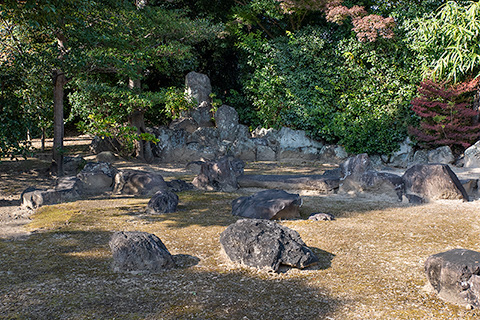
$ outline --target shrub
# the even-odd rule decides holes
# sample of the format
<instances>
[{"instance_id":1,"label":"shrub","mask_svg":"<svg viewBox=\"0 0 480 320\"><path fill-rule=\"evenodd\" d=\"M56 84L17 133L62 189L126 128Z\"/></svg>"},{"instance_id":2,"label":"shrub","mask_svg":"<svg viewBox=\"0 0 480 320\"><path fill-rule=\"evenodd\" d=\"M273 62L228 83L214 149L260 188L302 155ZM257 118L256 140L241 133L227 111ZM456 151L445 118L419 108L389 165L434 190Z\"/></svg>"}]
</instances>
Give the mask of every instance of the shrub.
<instances>
[{"instance_id":1,"label":"shrub","mask_svg":"<svg viewBox=\"0 0 480 320\"><path fill-rule=\"evenodd\" d=\"M479 81L477 79L470 81L448 86L443 83L436 83L431 80L427 80L421 83L418 89L419 96L412 101L412 109L420 119L420 125L417 127L410 126L409 131L422 146L432 148L441 145L448 145L457 153L470 146L480 138L480 124L478 120L479 111L472 109L473 95L471 94L477 86Z\"/></svg>"}]
</instances>

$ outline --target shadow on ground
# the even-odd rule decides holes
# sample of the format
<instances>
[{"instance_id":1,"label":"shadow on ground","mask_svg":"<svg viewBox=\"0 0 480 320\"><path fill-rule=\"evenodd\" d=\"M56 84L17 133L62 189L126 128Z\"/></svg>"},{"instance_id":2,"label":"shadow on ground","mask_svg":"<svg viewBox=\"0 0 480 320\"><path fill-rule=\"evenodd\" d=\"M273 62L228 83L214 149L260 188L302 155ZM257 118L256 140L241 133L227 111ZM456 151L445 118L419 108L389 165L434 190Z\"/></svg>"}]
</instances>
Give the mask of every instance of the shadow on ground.
<instances>
[{"instance_id":1,"label":"shadow on ground","mask_svg":"<svg viewBox=\"0 0 480 320\"><path fill-rule=\"evenodd\" d=\"M4 256L0 270L0 314L2 318L77 319L89 318L104 319L248 319L269 319L274 315L278 319L324 319L342 303L329 297L328 292L308 284L300 278L280 279L276 276L268 274L260 275L243 270L228 270L220 266L196 267L200 259L191 255L179 254L173 257L182 267L154 274L113 273L111 266L111 255L107 247L111 233L102 231L39 232L22 241L0 241L0 247Z\"/></svg>"}]
</instances>

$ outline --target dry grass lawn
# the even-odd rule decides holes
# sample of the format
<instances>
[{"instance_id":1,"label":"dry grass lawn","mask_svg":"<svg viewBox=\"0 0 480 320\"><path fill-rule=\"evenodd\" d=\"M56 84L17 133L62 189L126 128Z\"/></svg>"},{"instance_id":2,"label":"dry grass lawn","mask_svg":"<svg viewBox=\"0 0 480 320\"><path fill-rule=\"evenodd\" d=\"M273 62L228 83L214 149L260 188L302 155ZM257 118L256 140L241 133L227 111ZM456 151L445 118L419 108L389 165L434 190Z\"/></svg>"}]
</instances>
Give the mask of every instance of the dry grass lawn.
<instances>
[{"instance_id":1,"label":"dry grass lawn","mask_svg":"<svg viewBox=\"0 0 480 320\"><path fill-rule=\"evenodd\" d=\"M40 208L25 227L33 233L18 238L7 236L0 240L0 319L349 319L480 319L479 310L467 310L441 301L424 288L426 283L423 266L427 256L454 248L480 249L479 201L467 202L447 201L415 206L372 198L303 193L302 220L279 222L299 232L302 238L320 257L321 262L316 266L303 270L285 268L279 273L261 272L228 264L220 254L219 234L238 219L230 214L232 200L253 190L242 190L237 193L227 193L191 191L179 193L180 201L178 212L164 215L148 215L143 213L148 198L121 197L79 201ZM112 257L108 245L111 234L119 230L135 230L153 233L160 237L174 257L179 267L159 274L128 274L114 273L111 267ZM320 167L296 168L251 164L247 169L253 172L293 172L316 173ZM311 212L329 212L338 217L334 222L317 222L305 220ZM190 176L188 172L164 168L169 179ZM9 192L4 185L3 196Z\"/></svg>"}]
</instances>

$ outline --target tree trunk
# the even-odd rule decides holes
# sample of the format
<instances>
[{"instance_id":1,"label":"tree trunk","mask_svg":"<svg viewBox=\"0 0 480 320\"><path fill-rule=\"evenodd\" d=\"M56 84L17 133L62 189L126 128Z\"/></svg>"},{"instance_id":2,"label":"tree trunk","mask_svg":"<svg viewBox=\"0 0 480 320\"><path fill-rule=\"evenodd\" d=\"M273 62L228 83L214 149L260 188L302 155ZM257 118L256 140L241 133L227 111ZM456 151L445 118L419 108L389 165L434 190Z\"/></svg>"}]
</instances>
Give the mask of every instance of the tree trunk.
<instances>
[{"instance_id":1,"label":"tree trunk","mask_svg":"<svg viewBox=\"0 0 480 320\"><path fill-rule=\"evenodd\" d=\"M146 132L145 120L144 119L145 110L141 109L136 109L133 113L129 115L129 121L130 125L137 128L137 134L139 137L135 143L136 153L136 157L145 161L149 163L153 161L153 154L150 143L143 140L140 137L141 134ZM129 83L128 87L133 90L141 90L141 80L137 79L129 79Z\"/></svg>"},{"instance_id":2,"label":"tree trunk","mask_svg":"<svg viewBox=\"0 0 480 320\"><path fill-rule=\"evenodd\" d=\"M474 98L473 109L478 112L479 111L480 109L480 87L476 92ZM474 120L477 124L479 121L479 117L478 113L477 114L474 119Z\"/></svg>"},{"instance_id":3,"label":"tree trunk","mask_svg":"<svg viewBox=\"0 0 480 320\"><path fill-rule=\"evenodd\" d=\"M42 128L41 145L41 152L44 152L45 150L45 145L46 133L46 129L44 125Z\"/></svg>"},{"instance_id":4,"label":"tree trunk","mask_svg":"<svg viewBox=\"0 0 480 320\"><path fill-rule=\"evenodd\" d=\"M64 86L66 83L66 79L65 75L62 71L58 70L54 70L53 74L54 88L54 130L53 151L52 172L58 176L63 176L63 154L64 122L63 102L64 94Z\"/></svg>"},{"instance_id":5,"label":"tree trunk","mask_svg":"<svg viewBox=\"0 0 480 320\"><path fill-rule=\"evenodd\" d=\"M136 142L136 157L145 161L149 163L153 161L153 154L150 143L143 140L140 137L141 134L146 132L145 120L144 119L145 110L138 109L132 113L129 117L129 121L130 125L137 128L137 134L139 138Z\"/></svg>"}]
</instances>

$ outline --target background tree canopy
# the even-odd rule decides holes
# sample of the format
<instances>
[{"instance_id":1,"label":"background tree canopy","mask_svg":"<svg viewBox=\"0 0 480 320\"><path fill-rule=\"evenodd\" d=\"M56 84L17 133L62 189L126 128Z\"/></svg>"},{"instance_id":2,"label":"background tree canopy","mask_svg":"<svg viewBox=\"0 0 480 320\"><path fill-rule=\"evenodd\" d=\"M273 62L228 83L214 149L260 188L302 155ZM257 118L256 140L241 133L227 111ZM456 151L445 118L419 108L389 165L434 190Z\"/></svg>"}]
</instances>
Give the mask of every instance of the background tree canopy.
<instances>
[{"instance_id":1,"label":"background tree canopy","mask_svg":"<svg viewBox=\"0 0 480 320\"><path fill-rule=\"evenodd\" d=\"M94 133L124 135L128 141L147 139L138 121L131 121L136 114L150 126L167 124L176 109L187 108L189 102L183 98L184 75L193 70L210 75L217 98L237 109L243 122L253 129L257 126L277 127L284 126L306 130L309 135L322 141L344 145L348 151L386 154L395 151L408 134L407 128L421 120L410 108L422 78L459 82L477 76L480 62L478 37L480 12L478 2L430 0L367 0L363 1L335 0L285 0L143 1L79 1L69 0L21 1L5 0L0 5L0 107L0 156L25 155L28 150L27 134L33 137L52 134L55 94L51 73L66 75L61 89L66 91L62 109L66 111L67 124Z\"/></svg>"}]
</instances>

